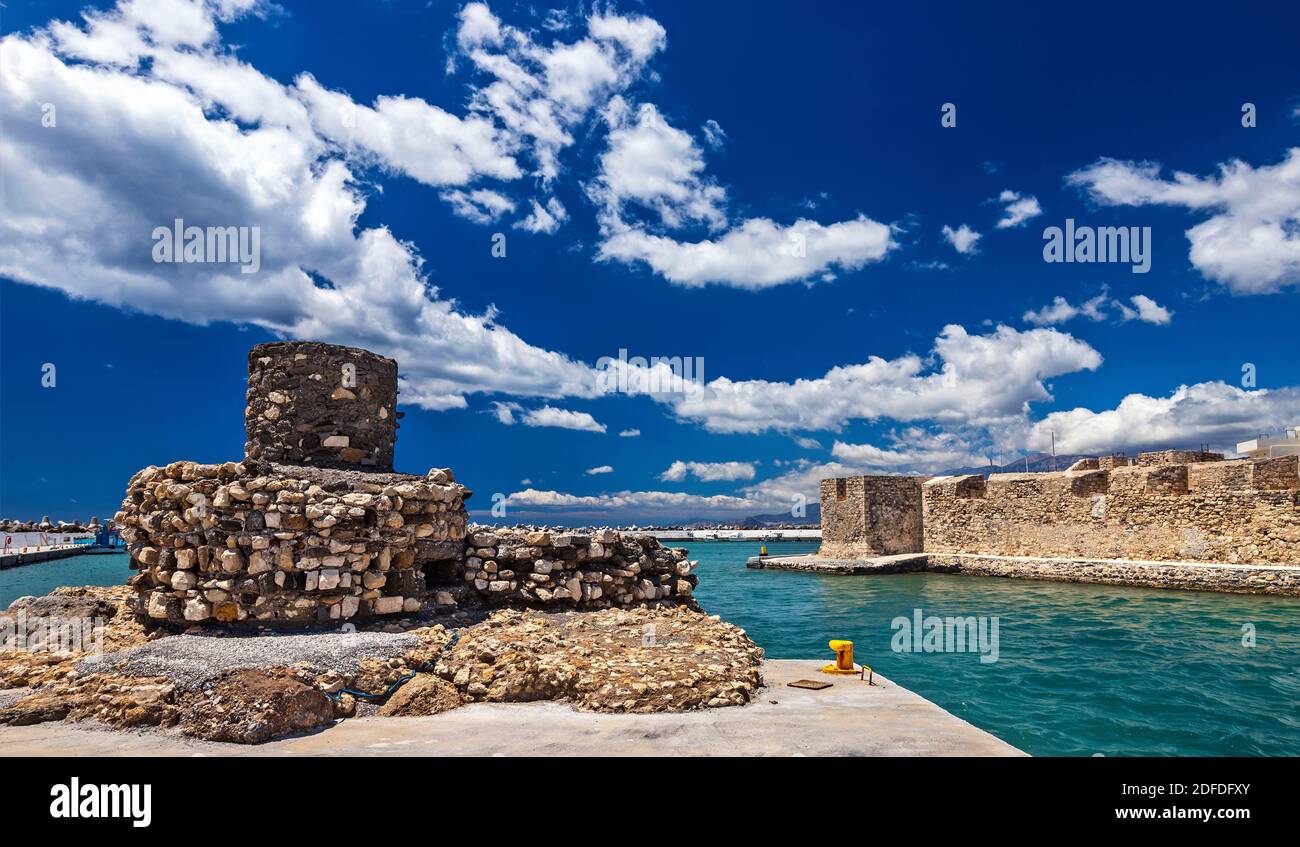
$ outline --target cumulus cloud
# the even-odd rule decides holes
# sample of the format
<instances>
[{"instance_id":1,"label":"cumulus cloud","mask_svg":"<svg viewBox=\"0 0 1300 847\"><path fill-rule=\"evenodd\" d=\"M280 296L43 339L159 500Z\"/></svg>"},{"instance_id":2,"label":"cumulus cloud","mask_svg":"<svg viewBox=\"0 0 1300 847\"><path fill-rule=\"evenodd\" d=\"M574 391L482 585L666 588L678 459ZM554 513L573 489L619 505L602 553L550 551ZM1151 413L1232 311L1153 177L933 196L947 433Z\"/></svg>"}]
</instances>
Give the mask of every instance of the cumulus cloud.
<instances>
[{"instance_id":1,"label":"cumulus cloud","mask_svg":"<svg viewBox=\"0 0 1300 847\"><path fill-rule=\"evenodd\" d=\"M904 439L896 439L893 448L884 448L870 444L854 444L836 441L832 449L832 455L845 463L868 472L884 472L931 473L948 469L985 464L985 456L973 452L953 434L942 434L938 436L926 436L917 443L910 444Z\"/></svg>"},{"instance_id":2,"label":"cumulus cloud","mask_svg":"<svg viewBox=\"0 0 1300 847\"><path fill-rule=\"evenodd\" d=\"M606 426L596 421L589 413L553 407L548 405L525 412L521 419L524 425L532 427L551 427L602 433L606 432Z\"/></svg>"},{"instance_id":3,"label":"cumulus cloud","mask_svg":"<svg viewBox=\"0 0 1300 847\"><path fill-rule=\"evenodd\" d=\"M635 110L620 97L614 97L603 112L609 127L607 149L599 158L599 175L587 191L601 208L610 226L621 226L627 204L636 204L653 211L664 226L674 229L689 223L703 223L714 229L725 225L725 191L704 174L705 166L702 153L690 135L669 125L653 104L643 103Z\"/></svg>"},{"instance_id":4,"label":"cumulus cloud","mask_svg":"<svg viewBox=\"0 0 1300 847\"><path fill-rule=\"evenodd\" d=\"M602 465L596 467L590 468L585 471L585 474L590 475L601 475L611 473L615 470L611 465Z\"/></svg>"},{"instance_id":5,"label":"cumulus cloud","mask_svg":"<svg viewBox=\"0 0 1300 847\"><path fill-rule=\"evenodd\" d=\"M1066 322L1078 316L1082 312L1079 308L1072 305L1063 296L1056 296L1052 303L1037 310L1026 311L1023 316L1024 321L1039 326L1045 326L1054 325Z\"/></svg>"},{"instance_id":6,"label":"cumulus cloud","mask_svg":"<svg viewBox=\"0 0 1300 847\"><path fill-rule=\"evenodd\" d=\"M689 474L704 482L721 481L749 480L755 477L755 463L738 461L711 463L690 462L676 460L658 477L664 481L683 481Z\"/></svg>"},{"instance_id":7,"label":"cumulus cloud","mask_svg":"<svg viewBox=\"0 0 1300 847\"><path fill-rule=\"evenodd\" d=\"M568 218L567 211L557 198L551 196L544 205L534 199L530 201L532 210L530 214L516 223L515 227L536 233L553 234Z\"/></svg>"},{"instance_id":8,"label":"cumulus cloud","mask_svg":"<svg viewBox=\"0 0 1300 847\"><path fill-rule=\"evenodd\" d=\"M1077 306L1072 304L1063 296L1056 296L1051 303L1036 310L1027 310L1022 317L1025 322L1038 326L1052 326L1061 324L1082 316L1096 322L1104 321L1111 316L1122 322L1136 319L1145 322L1161 325L1169 324L1173 313L1142 293L1129 298L1130 305L1111 297L1104 287L1102 292Z\"/></svg>"},{"instance_id":9,"label":"cumulus cloud","mask_svg":"<svg viewBox=\"0 0 1300 847\"><path fill-rule=\"evenodd\" d=\"M90 13L82 25L58 23L29 34L10 34L0 41L0 119L6 127L0 169L6 188L6 213L0 221L0 274L21 282L53 288L76 298L197 324L225 321L259 326L279 336L317 339L369 348L401 360L403 401L432 409L464 407L469 392L494 392L551 398L595 395L591 369L561 354L533 346L495 322L493 313L464 314L426 278L418 251L382 225L360 226L366 203L349 149L320 126L333 98L306 76L290 87L235 59L220 43L218 23L235 16L242 7L170 0L164 5L127 1L111 11ZM237 264L154 263L150 233L178 218L193 226L258 226L262 251L259 272L242 274ZM464 140L482 137L448 122L456 151L424 176L432 182L453 183L481 170L509 175L508 159ZM356 122L395 120L421 104L384 100ZM406 167L402 145L380 150L376 140L374 156L392 157L390 167ZM44 103L57 104L56 127L42 126ZM428 127L428 154L447 139ZM442 119L414 113L413 122L430 121L442 128Z\"/></svg>"},{"instance_id":10,"label":"cumulus cloud","mask_svg":"<svg viewBox=\"0 0 1300 847\"><path fill-rule=\"evenodd\" d=\"M956 425L989 425L1023 418L1031 403L1052 399L1044 381L1058 375L1099 368L1103 357L1085 342L1054 329L1018 330L1001 325L987 335L971 335L959 325L948 325L935 340L933 352L928 359L910 353L891 360L872 356L865 363L835 367L821 377L787 382L717 378L689 393L665 398L679 418L696 421L712 432L755 433L770 430L838 430L854 420L936 421Z\"/></svg>"},{"instance_id":11,"label":"cumulus cloud","mask_svg":"<svg viewBox=\"0 0 1300 847\"><path fill-rule=\"evenodd\" d=\"M509 426L516 423L515 413L523 410L519 403L500 401L492 403L491 413L500 424Z\"/></svg>"},{"instance_id":12,"label":"cumulus cloud","mask_svg":"<svg viewBox=\"0 0 1300 847\"><path fill-rule=\"evenodd\" d=\"M533 172L545 185L560 175L560 153L574 143L573 132L595 109L639 79L647 63L667 43L664 27L648 17L595 13L587 19L587 33L575 41L539 41L532 32L504 24L484 3L469 3L461 10L456 42L460 55L478 75L471 89L470 112L491 121L513 145L523 148L532 162Z\"/></svg>"},{"instance_id":13,"label":"cumulus cloud","mask_svg":"<svg viewBox=\"0 0 1300 847\"><path fill-rule=\"evenodd\" d=\"M431 186L464 185L482 176L512 181L523 174L511 152L515 146L490 119L475 114L461 118L418 98L399 96L379 96L372 107L357 103L346 94L325 89L307 72L296 79L296 92L309 109L313 123L322 136L357 154L373 157L382 165ZM228 99L238 99L241 95L232 89Z\"/></svg>"},{"instance_id":14,"label":"cumulus cloud","mask_svg":"<svg viewBox=\"0 0 1300 847\"><path fill-rule=\"evenodd\" d=\"M826 226L804 218L784 227L767 218L751 218L717 238L691 242L682 242L632 227L612 234L600 246L598 258L627 262L642 262L670 281L690 288L716 284L753 290L814 278L832 279L836 271L852 271L878 261L897 246L891 227L863 217Z\"/></svg>"},{"instance_id":15,"label":"cumulus cloud","mask_svg":"<svg viewBox=\"0 0 1300 847\"><path fill-rule=\"evenodd\" d=\"M995 226L999 229L1012 228L1020 225L1032 218L1042 214L1042 209L1037 199L1032 195L1023 195L1010 190L1003 190L998 197L998 202L1004 204L1003 214Z\"/></svg>"},{"instance_id":16,"label":"cumulus cloud","mask_svg":"<svg viewBox=\"0 0 1300 847\"><path fill-rule=\"evenodd\" d=\"M1170 323L1172 314L1169 310L1161 306L1148 296L1140 294L1131 297L1130 301L1136 309L1136 316L1139 321L1160 325L1166 325Z\"/></svg>"},{"instance_id":17,"label":"cumulus cloud","mask_svg":"<svg viewBox=\"0 0 1300 847\"><path fill-rule=\"evenodd\" d=\"M1181 386L1168 397L1153 397L1137 393L1126 395L1115 408L1097 412L1084 408L1051 413L1031 427L1028 442L1031 449L1043 450L1051 446L1051 433L1055 432L1057 452L1102 455L1115 452L1209 443L1220 449L1232 449L1237 442L1300 420L1300 387L1247 390L1216 381Z\"/></svg>"},{"instance_id":18,"label":"cumulus cloud","mask_svg":"<svg viewBox=\"0 0 1300 847\"><path fill-rule=\"evenodd\" d=\"M750 497L718 494L709 496L665 491L625 491L593 495L577 495L565 492L528 488L508 495L505 502L513 515L528 516L531 509L538 515L559 511L571 516L589 516L604 520L614 515L626 518L639 515L648 516L683 516L693 514L708 516L732 515L739 516L752 513L762 502Z\"/></svg>"},{"instance_id":19,"label":"cumulus cloud","mask_svg":"<svg viewBox=\"0 0 1300 847\"><path fill-rule=\"evenodd\" d=\"M713 284L755 290L793 282L834 279L837 273L856 270L883 259L896 246L893 228L863 216L827 225L803 218L785 226L767 218L749 218L735 224L726 213L727 191L706 173L703 151L688 132L672 126L654 104L644 103L635 107L616 95L603 112L609 128L606 151L599 157L599 172L586 191L596 205L603 238L596 257L601 260L644 265L671 282L692 288ZM667 232L688 226L701 226L720 235L698 241L681 240ZM706 143L715 149L721 142L721 129L714 124L705 126Z\"/></svg>"},{"instance_id":20,"label":"cumulus cloud","mask_svg":"<svg viewBox=\"0 0 1300 847\"><path fill-rule=\"evenodd\" d=\"M486 189L478 189L468 192L457 190L444 192L442 196L449 203L456 214L474 222L484 224L496 221L503 215L514 210L515 206L513 201L497 192Z\"/></svg>"},{"instance_id":21,"label":"cumulus cloud","mask_svg":"<svg viewBox=\"0 0 1300 847\"><path fill-rule=\"evenodd\" d=\"M1204 177L1177 171L1169 179L1161 177L1161 165L1105 158L1066 177L1069 183L1085 188L1094 201L1108 205L1139 206L1156 204L1182 207L1209 217L1185 232L1190 244L1190 262L1206 277L1221 283L1236 295L1273 293L1287 286L1300 285L1300 148L1291 148L1281 163L1256 167L1236 159L1220 166L1217 174Z\"/></svg>"},{"instance_id":22,"label":"cumulus cloud","mask_svg":"<svg viewBox=\"0 0 1300 847\"><path fill-rule=\"evenodd\" d=\"M621 437L637 437L641 435L641 430L634 428L622 430L617 434Z\"/></svg>"},{"instance_id":23,"label":"cumulus cloud","mask_svg":"<svg viewBox=\"0 0 1300 847\"><path fill-rule=\"evenodd\" d=\"M967 255L974 253L976 249L976 244L982 236L965 224L961 224L958 228L954 229L946 224L942 228L942 234L945 240L960 254Z\"/></svg>"}]
</instances>

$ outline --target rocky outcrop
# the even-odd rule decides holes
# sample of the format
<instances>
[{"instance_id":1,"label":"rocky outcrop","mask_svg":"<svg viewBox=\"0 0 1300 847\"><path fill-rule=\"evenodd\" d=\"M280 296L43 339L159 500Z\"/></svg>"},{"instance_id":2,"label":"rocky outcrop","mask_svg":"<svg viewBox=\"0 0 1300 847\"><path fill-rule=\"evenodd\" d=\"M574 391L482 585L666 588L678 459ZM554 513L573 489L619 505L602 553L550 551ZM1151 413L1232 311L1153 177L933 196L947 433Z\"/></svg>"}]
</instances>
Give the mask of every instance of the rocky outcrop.
<instances>
[{"instance_id":1,"label":"rocky outcrop","mask_svg":"<svg viewBox=\"0 0 1300 847\"><path fill-rule=\"evenodd\" d=\"M380 716L395 717L424 716L438 714L460 706L463 700L458 690L451 683L431 674L423 674L414 678L397 690L379 710Z\"/></svg>"},{"instance_id":2,"label":"rocky outcrop","mask_svg":"<svg viewBox=\"0 0 1300 847\"><path fill-rule=\"evenodd\" d=\"M180 716L180 728L184 734L206 740L245 744L255 744L290 734L312 730L332 723L335 716L334 706L327 695L313 684L309 676L286 668L242 669L225 672L185 697Z\"/></svg>"},{"instance_id":3,"label":"rocky outcrop","mask_svg":"<svg viewBox=\"0 0 1300 847\"><path fill-rule=\"evenodd\" d=\"M158 637L164 630L145 631L120 605L111 619L119 622L110 642L124 649L102 655L0 652L0 724L25 724L62 720L91 720L114 727L178 726L187 736L248 744L319 727L359 712L384 716L432 715L469 702L561 701L589 710L609 712L661 712L740 705L750 702L761 685L762 651L740 629L685 604L660 600L627 607L556 612L537 609L501 609L468 623L469 613L458 613L459 628L411 624L404 632L388 633L396 624L371 623L369 632L257 636L180 634ZM345 689L380 694L408 675L410 679L379 707L359 704ZM76 589L50 602L63 608L78 590L95 600L96 589ZM44 597L25 604L39 607Z\"/></svg>"},{"instance_id":4,"label":"rocky outcrop","mask_svg":"<svg viewBox=\"0 0 1300 847\"><path fill-rule=\"evenodd\" d=\"M435 674L454 685L467 701L505 702L564 701L586 710L613 712L659 712L746 704L752 700L762 683L760 669L763 652L736 626L680 606L661 605L657 608L612 609L595 612L550 613L532 610L501 610L483 623L462 631L460 640L436 663Z\"/></svg>"}]
</instances>

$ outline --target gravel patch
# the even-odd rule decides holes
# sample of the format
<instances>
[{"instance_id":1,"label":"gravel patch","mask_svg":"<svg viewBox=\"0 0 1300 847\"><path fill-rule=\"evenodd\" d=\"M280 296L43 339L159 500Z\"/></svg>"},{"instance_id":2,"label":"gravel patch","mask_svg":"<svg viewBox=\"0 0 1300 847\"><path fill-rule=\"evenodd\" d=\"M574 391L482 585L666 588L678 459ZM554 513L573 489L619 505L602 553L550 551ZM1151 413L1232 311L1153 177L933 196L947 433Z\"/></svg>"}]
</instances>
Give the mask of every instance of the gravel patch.
<instances>
[{"instance_id":1,"label":"gravel patch","mask_svg":"<svg viewBox=\"0 0 1300 847\"><path fill-rule=\"evenodd\" d=\"M0 689L0 709L5 708L22 699L32 692L33 688L14 688L12 689Z\"/></svg>"},{"instance_id":2,"label":"gravel patch","mask_svg":"<svg viewBox=\"0 0 1300 847\"><path fill-rule=\"evenodd\" d=\"M401 656L419 643L418 637L412 634L372 632L328 632L324 633L250 636L209 636L189 634L166 637L142 646L85 659L76 668L83 674L115 671L135 676L164 676L183 689L193 689L220 673L231 669L305 665L317 674L335 670L348 674L358 673L363 659Z\"/></svg>"}]
</instances>

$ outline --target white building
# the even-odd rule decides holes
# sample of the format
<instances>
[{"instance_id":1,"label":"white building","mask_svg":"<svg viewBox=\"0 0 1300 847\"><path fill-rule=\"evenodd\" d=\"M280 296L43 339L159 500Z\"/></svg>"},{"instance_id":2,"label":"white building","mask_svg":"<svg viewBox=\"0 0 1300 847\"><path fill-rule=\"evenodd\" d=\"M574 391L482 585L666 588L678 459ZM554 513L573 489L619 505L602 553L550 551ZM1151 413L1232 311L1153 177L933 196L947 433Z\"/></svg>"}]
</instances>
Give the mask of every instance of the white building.
<instances>
[{"instance_id":1,"label":"white building","mask_svg":"<svg viewBox=\"0 0 1300 847\"><path fill-rule=\"evenodd\" d=\"M1259 438L1237 444L1236 451L1239 455L1249 458L1274 458L1283 456L1300 455L1300 427L1286 429L1285 435L1280 437Z\"/></svg>"}]
</instances>

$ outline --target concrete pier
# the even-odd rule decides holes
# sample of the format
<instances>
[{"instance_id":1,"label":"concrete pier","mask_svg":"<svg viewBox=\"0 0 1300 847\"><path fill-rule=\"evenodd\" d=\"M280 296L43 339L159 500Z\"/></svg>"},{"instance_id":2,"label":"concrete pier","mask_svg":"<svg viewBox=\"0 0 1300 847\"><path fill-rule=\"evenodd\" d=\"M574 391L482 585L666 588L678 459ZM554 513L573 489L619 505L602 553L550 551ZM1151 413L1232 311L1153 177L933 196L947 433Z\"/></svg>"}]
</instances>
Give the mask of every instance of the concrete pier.
<instances>
[{"instance_id":1,"label":"concrete pier","mask_svg":"<svg viewBox=\"0 0 1300 847\"><path fill-rule=\"evenodd\" d=\"M89 545L67 544L69 545L51 545L39 547L7 548L0 555L0 569L5 569L22 565L58 559L84 554L89 551Z\"/></svg>"},{"instance_id":2,"label":"concrete pier","mask_svg":"<svg viewBox=\"0 0 1300 847\"><path fill-rule=\"evenodd\" d=\"M968 553L915 553L859 559L822 557L815 554L781 557L749 557L747 568L759 570L781 570L840 575L863 575L923 572L1156 588L1168 588L1236 593L1300 596L1300 565L1239 565L1201 562L1008 556Z\"/></svg>"},{"instance_id":3,"label":"concrete pier","mask_svg":"<svg viewBox=\"0 0 1300 847\"><path fill-rule=\"evenodd\" d=\"M876 673L874 686L853 676L837 677L818 673L823 660L768 660L762 670L767 685L751 705L676 713L642 714L583 713L560 703L474 704L429 717L394 718L360 717L341 721L319 732L251 746L195 741L166 730L114 731L91 724L50 723L18 727L0 727L0 756L183 756L206 755L261 756L522 756L1018 756L1024 753ZM833 687L818 691L786 687L800 677L831 682Z\"/></svg>"}]
</instances>

